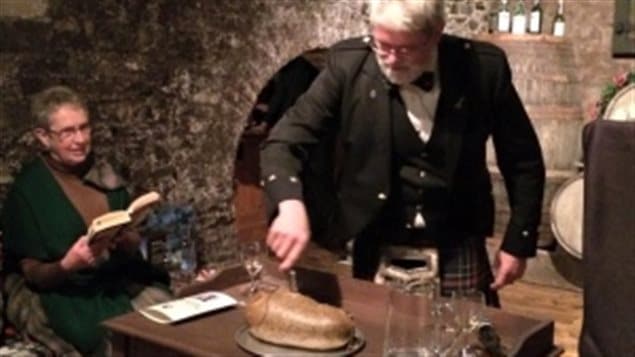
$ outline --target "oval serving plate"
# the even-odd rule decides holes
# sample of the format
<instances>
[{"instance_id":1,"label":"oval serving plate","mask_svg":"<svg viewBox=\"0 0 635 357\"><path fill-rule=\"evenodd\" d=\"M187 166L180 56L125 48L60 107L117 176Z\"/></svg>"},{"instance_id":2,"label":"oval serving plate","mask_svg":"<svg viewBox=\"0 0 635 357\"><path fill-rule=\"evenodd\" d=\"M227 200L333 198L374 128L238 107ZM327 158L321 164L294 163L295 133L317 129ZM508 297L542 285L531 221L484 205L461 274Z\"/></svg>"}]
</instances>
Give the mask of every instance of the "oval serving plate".
<instances>
[{"instance_id":1,"label":"oval serving plate","mask_svg":"<svg viewBox=\"0 0 635 357\"><path fill-rule=\"evenodd\" d=\"M323 351L309 350L291 347L270 344L255 338L248 331L248 326L245 325L238 329L234 335L234 339L239 346L245 350L251 353L262 356L274 356L279 355L290 356L323 357L331 357L350 356L360 351L365 344L365 339L363 333L356 327L353 339L345 346L338 349Z\"/></svg>"}]
</instances>

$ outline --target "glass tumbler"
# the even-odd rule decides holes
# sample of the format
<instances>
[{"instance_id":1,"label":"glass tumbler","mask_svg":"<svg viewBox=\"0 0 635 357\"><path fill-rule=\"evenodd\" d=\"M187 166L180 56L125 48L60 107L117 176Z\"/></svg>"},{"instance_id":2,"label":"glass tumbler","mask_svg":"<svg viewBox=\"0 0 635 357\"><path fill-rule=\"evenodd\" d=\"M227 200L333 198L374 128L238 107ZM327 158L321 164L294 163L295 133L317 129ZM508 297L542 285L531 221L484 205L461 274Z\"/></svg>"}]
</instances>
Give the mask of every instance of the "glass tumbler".
<instances>
[{"instance_id":1,"label":"glass tumbler","mask_svg":"<svg viewBox=\"0 0 635 357\"><path fill-rule=\"evenodd\" d=\"M407 290L403 287L393 287L389 293L389 302L387 310L386 329L384 345L384 356L426 356L430 355L426 349L427 342L426 339L429 335L430 327L431 319L430 319L435 297L434 289L426 290L419 289L415 292Z\"/></svg>"}]
</instances>

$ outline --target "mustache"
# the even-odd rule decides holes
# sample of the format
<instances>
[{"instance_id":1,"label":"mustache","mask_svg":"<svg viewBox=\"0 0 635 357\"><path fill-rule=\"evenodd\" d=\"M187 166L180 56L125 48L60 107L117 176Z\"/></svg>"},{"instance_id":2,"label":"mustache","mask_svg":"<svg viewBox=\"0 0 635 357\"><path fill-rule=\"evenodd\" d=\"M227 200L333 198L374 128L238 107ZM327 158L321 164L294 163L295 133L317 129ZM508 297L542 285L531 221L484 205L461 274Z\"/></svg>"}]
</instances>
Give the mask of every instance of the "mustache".
<instances>
[{"instance_id":1,"label":"mustache","mask_svg":"<svg viewBox=\"0 0 635 357\"><path fill-rule=\"evenodd\" d=\"M380 61L378 61L379 67L381 71L388 80L390 82L397 85L400 85L412 82L417 78L425 71L426 67L424 64L420 65L407 65L401 66L391 67Z\"/></svg>"}]
</instances>

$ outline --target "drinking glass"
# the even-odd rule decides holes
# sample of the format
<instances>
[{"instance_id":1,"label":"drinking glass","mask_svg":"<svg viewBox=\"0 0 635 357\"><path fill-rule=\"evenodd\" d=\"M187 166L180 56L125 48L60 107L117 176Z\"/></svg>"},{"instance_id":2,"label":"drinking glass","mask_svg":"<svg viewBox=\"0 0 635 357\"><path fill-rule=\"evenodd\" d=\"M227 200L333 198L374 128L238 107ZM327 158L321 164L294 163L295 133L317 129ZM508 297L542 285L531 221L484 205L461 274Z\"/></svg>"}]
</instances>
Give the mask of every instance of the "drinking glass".
<instances>
[{"instance_id":1,"label":"drinking glass","mask_svg":"<svg viewBox=\"0 0 635 357\"><path fill-rule=\"evenodd\" d=\"M435 284L423 284L414 289L410 286L392 287L389 294L389 300L386 323L386 331L384 345L384 356L415 356L419 357L434 356L447 356L449 351L457 337L457 331L454 321L454 316L448 299L439 297L436 292Z\"/></svg>"},{"instance_id":2,"label":"drinking glass","mask_svg":"<svg viewBox=\"0 0 635 357\"><path fill-rule=\"evenodd\" d=\"M181 256L180 263L180 268L182 273L189 277L193 277L195 273L197 265L196 242L189 236L181 241L181 248L180 252Z\"/></svg>"},{"instance_id":3,"label":"drinking glass","mask_svg":"<svg viewBox=\"0 0 635 357\"><path fill-rule=\"evenodd\" d=\"M459 329L460 337L460 356L469 356L476 355L473 351L473 343L472 334L485 320L485 310L486 300L483 292L475 289L469 289L465 290L456 290L451 293L451 299L456 318L457 325Z\"/></svg>"},{"instance_id":4,"label":"drinking glass","mask_svg":"<svg viewBox=\"0 0 635 357\"><path fill-rule=\"evenodd\" d=\"M486 303L484 294L482 291L474 289L468 289L466 290L456 290L451 293L451 297L453 308L456 312L457 322L463 332L472 333L484 320L484 311Z\"/></svg>"},{"instance_id":5,"label":"drinking glass","mask_svg":"<svg viewBox=\"0 0 635 357\"><path fill-rule=\"evenodd\" d=\"M387 314L385 339L384 344L384 356L390 357L397 356L422 356L424 344L422 340L427 322L426 317L432 302L431 299L421 298L408 292L404 289L396 288L391 288L389 298Z\"/></svg>"},{"instance_id":6,"label":"drinking glass","mask_svg":"<svg viewBox=\"0 0 635 357\"><path fill-rule=\"evenodd\" d=\"M430 313L430 323L425 335L426 335L425 344L426 356L449 356L454 355L453 350L460 336L460 328L457 323L456 314L451 299L446 297L438 296L434 301Z\"/></svg>"},{"instance_id":7,"label":"drinking glass","mask_svg":"<svg viewBox=\"0 0 635 357\"><path fill-rule=\"evenodd\" d=\"M250 279L250 284L246 295L250 295L256 291L258 287L258 279L260 278L263 268L263 264L260 260L260 256L262 251L260 242L256 241L251 241L247 242L244 242L239 245L239 257L248 274Z\"/></svg>"}]
</instances>

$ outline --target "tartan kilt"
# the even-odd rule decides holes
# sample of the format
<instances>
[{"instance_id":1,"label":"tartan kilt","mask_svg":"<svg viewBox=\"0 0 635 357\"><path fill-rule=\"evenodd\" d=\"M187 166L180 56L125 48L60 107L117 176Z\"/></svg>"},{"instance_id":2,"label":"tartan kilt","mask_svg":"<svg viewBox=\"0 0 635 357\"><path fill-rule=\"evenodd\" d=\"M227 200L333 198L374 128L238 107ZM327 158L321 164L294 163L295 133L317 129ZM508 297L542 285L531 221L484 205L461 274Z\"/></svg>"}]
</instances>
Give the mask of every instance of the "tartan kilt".
<instances>
[{"instance_id":1,"label":"tartan kilt","mask_svg":"<svg viewBox=\"0 0 635 357\"><path fill-rule=\"evenodd\" d=\"M452 245L439 247L439 272L441 284L441 293L448 296L452 291L463 290L479 290L484 292L488 305L499 307L500 303L498 298L498 294L488 286L494 281L494 279L486 248L485 237L472 236L465 239Z\"/></svg>"},{"instance_id":2,"label":"tartan kilt","mask_svg":"<svg viewBox=\"0 0 635 357\"><path fill-rule=\"evenodd\" d=\"M471 236L463 239L454 240L450 243L438 246L439 256L439 276L441 283L441 294L447 296L453 291L462 290L479 290L484 292L488 306L500 307L498 294L493 290L489 286L494 280L486 248L485 237ZM381 259L380 246L381 234L374 233L371 229L370 234L364 234L357 237L354 242L352 251L353 259L353 277L372 281L377 271Z\"/></svg>"}]
</instances>

